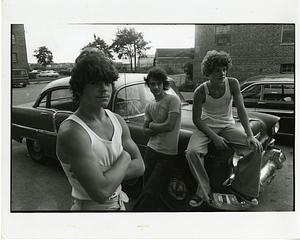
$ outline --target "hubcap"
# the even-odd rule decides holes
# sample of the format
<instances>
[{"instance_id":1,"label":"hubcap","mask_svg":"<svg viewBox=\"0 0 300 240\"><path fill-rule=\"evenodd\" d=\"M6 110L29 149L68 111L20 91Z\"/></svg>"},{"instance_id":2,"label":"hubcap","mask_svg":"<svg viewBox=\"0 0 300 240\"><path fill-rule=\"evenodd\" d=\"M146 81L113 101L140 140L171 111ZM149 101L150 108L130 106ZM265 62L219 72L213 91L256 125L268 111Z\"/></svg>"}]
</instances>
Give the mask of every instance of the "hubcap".
<instances>
[{"instance_id":1,"label":"hubcap","mask_svg":"<svg viewBox=\"0 0 300 240\"><path fill-rule=\"evenodd\" d=\"M40 152L41 150L40 143L39 142L35 140L33 143L33 148L35 152Z\"/></svg>"}]
</instances>

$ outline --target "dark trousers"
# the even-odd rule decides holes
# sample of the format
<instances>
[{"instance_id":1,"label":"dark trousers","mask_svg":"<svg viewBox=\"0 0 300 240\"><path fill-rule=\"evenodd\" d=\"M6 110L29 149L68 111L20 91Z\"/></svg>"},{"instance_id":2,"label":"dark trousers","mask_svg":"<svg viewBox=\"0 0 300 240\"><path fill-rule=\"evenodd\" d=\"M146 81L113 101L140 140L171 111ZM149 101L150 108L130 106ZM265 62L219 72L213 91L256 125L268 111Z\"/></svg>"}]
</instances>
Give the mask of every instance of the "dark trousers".
<instances>
[{"instance_id":1,"label":"dark trousers","mask_svg":"<svg viewBox=\"0 0 300 240\"><path fill-rule=\"evenodd\" d=\"M144 176L144 186L142 191L140 195L137 200L133 209L135 211L157 211L161 203L160 195L162 191L166 191L167 190L166 186L171 172L172 166L172 162L175 161L176 156L163 154L155 151L149 147L146 150L144 158L146 168Z\"/></svg>"}]
</instances>

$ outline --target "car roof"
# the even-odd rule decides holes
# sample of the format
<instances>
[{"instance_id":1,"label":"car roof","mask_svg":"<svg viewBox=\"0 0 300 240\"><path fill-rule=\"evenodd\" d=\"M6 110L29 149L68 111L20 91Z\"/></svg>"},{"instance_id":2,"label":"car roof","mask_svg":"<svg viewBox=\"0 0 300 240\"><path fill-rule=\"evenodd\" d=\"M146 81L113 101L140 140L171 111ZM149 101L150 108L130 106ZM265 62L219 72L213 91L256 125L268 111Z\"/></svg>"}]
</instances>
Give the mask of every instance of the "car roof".
<instances>
[{"instance_id":1,"label":"car roof","mask_svg":"<svg viewBox=\"0 0 300 240\"><path fill-rule=\"evenodd\" d=\"M115 81L115 87L117 88L123 85L127 84L127 85L132 83L143 82L147 74L137 73L119 73L119 77L117 81ZM43 92L51 88L56 87L60 87L69 86L70 75L69 77L61 78L53 81L47 84L42 91Z\"/></svg>"},{"instance_id":2,"label":"car roof","mask_svg":"<svg viewBox=\"0 0 300 240\"><path fill-rule=\"evenodd\" d=\"M267 75L259 75L251 77L245 80L243 83L258 82L294 82L294 74L271 74Z\"/></svg>"}]
</instances>

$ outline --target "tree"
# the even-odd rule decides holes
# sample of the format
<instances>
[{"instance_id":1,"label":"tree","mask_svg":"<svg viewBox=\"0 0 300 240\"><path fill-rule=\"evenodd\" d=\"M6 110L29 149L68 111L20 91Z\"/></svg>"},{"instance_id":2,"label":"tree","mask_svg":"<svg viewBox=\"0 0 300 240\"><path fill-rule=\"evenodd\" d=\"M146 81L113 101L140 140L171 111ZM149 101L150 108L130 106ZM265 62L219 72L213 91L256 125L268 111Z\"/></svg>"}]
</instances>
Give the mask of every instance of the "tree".
<instances>
[{"instance_id":1,"label":"tree","mask_svg":"<svg viewBox=\"0 0 300 240\"><path fill-rule=\"evenodd\" d=\"M44 68L48 65L52 63L53 63L53 55L51 51L45 46L42 46L35 50L34 51L35 54L33 56L37 58L37 62L43 66Z\"/></svg>"},{"instance_id":2,"label":"tree","mask_svg":"<svg viewBox=\"0 0 300 240\"><path fill-rule=\"evenodd\" d=\"M122 29L118 29L116 36L111 46L114 52L118 54L118 58L121 59L122 57L129 58L130 61L131 71L136 71L136 68L137 58L144 57L146 56L145 51L151 48L152 47L147 46L150 42L145 41L144 38L143 33L139 32L136 32L134 28L126 29L128 28L124 28Z\"/></svg>"},{"instance_id":3,"label":"tree","mask_svg":"<svg viewBox=\"0 0 300 240\"><path fill-rule=\"evenodd\" d=\"M111 52L112 51L109 45L106 44L104 40L94 34L93 37L94 37L94 41L89 43L85 47L81 48L83 49L87 47L95 47L99 49L103 52L105 56L112 60L113 58L113 56Z\"/></svg>"}]
</instances>

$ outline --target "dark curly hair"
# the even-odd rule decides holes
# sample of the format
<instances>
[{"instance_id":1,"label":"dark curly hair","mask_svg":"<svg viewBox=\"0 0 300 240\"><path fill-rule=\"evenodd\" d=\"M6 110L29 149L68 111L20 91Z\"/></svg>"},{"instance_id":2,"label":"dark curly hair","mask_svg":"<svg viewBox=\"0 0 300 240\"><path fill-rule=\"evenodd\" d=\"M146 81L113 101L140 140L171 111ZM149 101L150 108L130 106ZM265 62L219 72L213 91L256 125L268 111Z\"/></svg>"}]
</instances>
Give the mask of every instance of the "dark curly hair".
<instances>
[{"instance_id":1,"label":"dark curly hair","mask_svg":"<svg viewBox=\"0 0 300 240\"><path fill-rule=\"evenodd\" d=\"M168 90L170 86L169 81L167 79L167 74L165 70L159 67L154 67L150 69L147 75L148 76L144 78L145 82L145 83L149 88L149 82L151 78L152 78L156 80L161 81L163 84L163 88L164 90Z\"/></svg>"},{"instance_id":2,"label":"dark curly hair","mask_svg":"<svg viewBox=\"0 0 300 240\"><path fill-rule=\"evenodd\" d=\"M221 51L211 50L210 52L209 50L203 59L201 65L201 69L202 73L204 76L208 76L212 73L215 68L216 67L221 66L225 66L227 70L231 68L232 64L232 62L231 58L229 54L223 51Z\"/></svg>"},{"instance_id":3,"label":"dark curly hair","mask_svg":"<svg viewBox=\"0 0 300 240\"><path fill-rule=\"evenodd\" d=\"M69 82L70 84L70 88L73 94L74 101L78 103L83 90L86 84L96 84L102 82L112 83L118 79L118 73L116 69L111 62L98 48L93 48L89 47L83 49L80 54L75 61L75 65L72 70L71 74L71 78Z\"/></svg>"}]
</instances>

